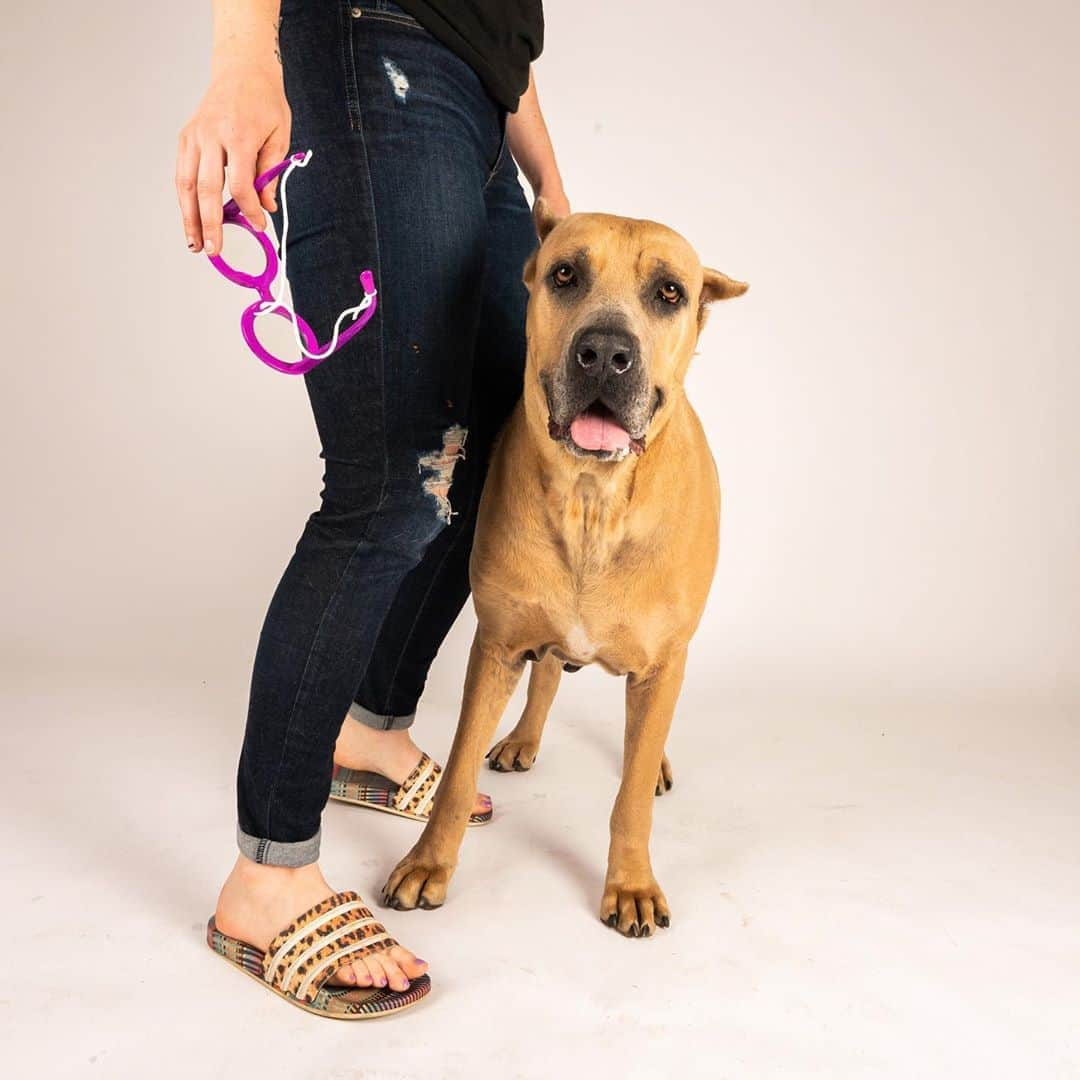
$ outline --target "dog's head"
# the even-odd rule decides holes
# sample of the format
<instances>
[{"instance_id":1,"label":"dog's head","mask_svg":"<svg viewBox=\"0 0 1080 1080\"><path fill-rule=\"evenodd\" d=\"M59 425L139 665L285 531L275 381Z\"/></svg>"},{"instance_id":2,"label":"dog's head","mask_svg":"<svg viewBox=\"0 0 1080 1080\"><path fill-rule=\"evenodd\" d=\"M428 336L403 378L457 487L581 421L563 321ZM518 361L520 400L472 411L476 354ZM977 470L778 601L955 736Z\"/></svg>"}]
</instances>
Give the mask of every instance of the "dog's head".
<instances>
[{"instance_id":1,"label":"dog's head","mask_svg":"<svg viewBox=\"0 0 1080 1080\"><path fill-rule=\"evenodd\" d=\"M533 213L541 244L526 264L523 277L530 294L527 322L529 348L525 388L527 412L538 421L546 421L548 434L574 456L614 461L642 452L666 422L681 387L710 302L741 295L749 287L715 270L704 268L692 246L675 231L654 222L593 213L554 218L543 199L538 199Z\"/></svg>"}]
</instances>

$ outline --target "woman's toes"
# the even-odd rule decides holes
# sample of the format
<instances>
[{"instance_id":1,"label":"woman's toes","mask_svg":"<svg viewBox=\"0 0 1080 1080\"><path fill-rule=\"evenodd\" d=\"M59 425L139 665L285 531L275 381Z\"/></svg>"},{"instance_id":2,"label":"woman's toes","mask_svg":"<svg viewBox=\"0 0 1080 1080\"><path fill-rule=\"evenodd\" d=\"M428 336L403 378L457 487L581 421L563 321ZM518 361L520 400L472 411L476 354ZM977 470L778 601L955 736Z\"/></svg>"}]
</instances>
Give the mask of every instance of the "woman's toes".
<instances>
[{"instance_id":1,"label":"woman's toes","mask_svg":"<svg viewBox=\"0 0 1080 1080\"><path fill-rule=\"evenodd\" d=\"M396 991L403 991L409 987L409 979L393 957L387 952L380 955L380 960L386 973L389 988Z\"/></svg>"},{"instance_id":2,"label":"woman's toes","mask_svg":"<svg viewBox=\"0 0 1080 1080\"><path fill-rule=\"evenodd\" d=\"M356 975L351 965L343 965L334 975L330 982L332 984L348 986L356 985L357 981Z\"/></svg>"},{"instance_id":3,"label":"woman's toes","mask_svg":"<svg viewBox=\"0 0 1080 1080\"><path fill-rule=\"evenodd\" d=\"M347 967L350 972L356 985L360 987L370 987L372 983L371 975L366 966L361 962L355 962Z\"/></svg>"},{"instance_id":4,"label":"woman's toes","mask_svg":"<svg viewBox=\"0 0 1080 1080\"><path fill-rule=\"evenodd\" d=\"M474 804L473 813L478 814L486 813L492 809L492 801L489 795L482 793L478 793Z\"/></svg>"},{"instance_id":5,"label":"woman's toes","mask_svg":"<svg viewBox=\"0 0 1080 1080\"><path fill-rule=\"evenodd\" d=\"M358 967L365 965L368 971L371 979L371 985L375 987L384 987L388 985L388 981L387 974L380 955L377 954L366 957L355 965Z\"/></svg>"},{"instance_id":6,"label":"woman's toes","mask_svg":"<svg viewBox=\"0 0 1080 1080\"><path fill-rule=\"evenodd\" d=\"M427 971L427 962L417 957L404 947L398 945L389 950L388 955L397 963L399 967L409 979L417 978Z\"/></svg>"}]
</instances>

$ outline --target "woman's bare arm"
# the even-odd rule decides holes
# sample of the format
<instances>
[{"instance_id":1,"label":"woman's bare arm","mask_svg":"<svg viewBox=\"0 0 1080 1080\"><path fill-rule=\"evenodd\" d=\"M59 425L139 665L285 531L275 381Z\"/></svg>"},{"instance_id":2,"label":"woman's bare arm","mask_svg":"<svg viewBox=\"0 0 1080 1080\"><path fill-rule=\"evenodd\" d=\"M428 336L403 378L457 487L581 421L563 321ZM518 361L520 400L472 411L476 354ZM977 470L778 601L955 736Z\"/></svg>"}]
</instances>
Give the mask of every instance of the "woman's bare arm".
<instances>
[{"instance_id":1,"label":"woman's bare arm","mask_svg":"<svg viewBox=\"0 0 1080 1080\"><path fill-rule=\"evenodd\" d=\"M549 133L539 105L534 75L531 68L529 86L521 98L516 112L508 116L508 139L511 152L530 184L536 197L543 196L556 214L562 216L570 212Z\"/></svg>"},{"instance_id":2,"label":"woman's bare arm","mask_svg":"<svg viewBox=\"0 0 1080 1080\"><path fill-rule=\"evenodd\" d=\"M255 177L285 157L289 147L291 116L285 96L277 38L280 0L213 0L213 45L210 84L200 105L180 134L176 166L176 185L188 249L213 254L221 251L222 194L226 164L229 170L230 193L255 228L265 228L264 209L274 209L274 184L257 194L253 188Z\"/></svg>"}]
</instances>

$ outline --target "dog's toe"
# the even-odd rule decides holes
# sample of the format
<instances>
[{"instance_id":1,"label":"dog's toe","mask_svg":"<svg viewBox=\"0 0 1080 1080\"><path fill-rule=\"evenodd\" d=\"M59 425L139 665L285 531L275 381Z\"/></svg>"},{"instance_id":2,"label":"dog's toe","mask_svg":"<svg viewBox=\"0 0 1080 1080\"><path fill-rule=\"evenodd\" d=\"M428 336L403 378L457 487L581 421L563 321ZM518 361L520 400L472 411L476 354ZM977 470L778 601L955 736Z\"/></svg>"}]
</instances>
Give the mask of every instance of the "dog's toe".
<instances>
[{"instance_id":1,"label":"dog's toe","mask_svg":"<svg viewBox=\"0 0 1080 1080\"><path fill-rule=\"evenodd\" d=\"M655 790L655 794L658 798L673 788L673 777L670 763L665 753L661 765L658 775Z\"/></svg>"},{"instance_id":2,"label":"dog's toe","mask_svg":"<svg viewBox=\"0 0 1080 1080\"><path fill-rule=\"evenodd\" d=\"M609 885L606 889L601 904L601 919L606 925L615 929L625 936L635 938L651 937L658 927L670 926L670 914L666 899L656 883L652 882L635 887Z\"/></svg>"},{"instance_id":3,"label":"dog's toe","mask_svg":"<svg viewBox=\"0 0 1080 1080\"><path fill-rule=\"evenodd\" d=\"M538 741L519 739L511 735L495 744L486 755L491 769L500 772L524 772L529 770L535 762L539 747Z\"/></svg>"},{"instance_id":4,"label":"dog's toe","mask_svg":"<svg viewBox=\"0 0 1080 1080\"><path fill-rule=\"evenodd\" d=\"M385 905L397 910L411 910L418 907L424 910L432 910L441 906L445 900L452 868L407 856L390 875L382 891L382 900Z\"/></svg>"}]
</instances>

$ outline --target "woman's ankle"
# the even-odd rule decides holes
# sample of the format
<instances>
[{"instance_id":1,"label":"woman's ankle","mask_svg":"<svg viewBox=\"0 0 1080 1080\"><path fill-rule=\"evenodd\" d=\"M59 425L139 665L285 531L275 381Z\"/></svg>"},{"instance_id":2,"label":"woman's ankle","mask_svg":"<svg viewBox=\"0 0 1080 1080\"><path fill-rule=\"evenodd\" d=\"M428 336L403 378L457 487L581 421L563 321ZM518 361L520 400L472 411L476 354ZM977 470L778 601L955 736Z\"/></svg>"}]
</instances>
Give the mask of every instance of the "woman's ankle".
<instances>
[{"instance_id":1,"label":"woman's ankle","mask_svg":"<svg viewBox=\"0 0 1080 1080\"><path fill-rule=\"evenodd\" d=\"M395 773L404 768L406 774L413 766L419 751L412 739L410 729L381 730L369 727L347 716L335 746L334 763L349 768L375 768L377 772L380 765L393 765Z\"/></svg>"},{"instance_id":2,"label":"woman's ankle","mask_svg":"<svg viewBox=\"0 0 1080 1080\"><path fill-rule=\"evenodd\" d=\"M288 889L304 881L322 876L317 862L298 867L288 867L258 863L240 853L227 880L252 888Z\"/></svg>"}]
</instances>

